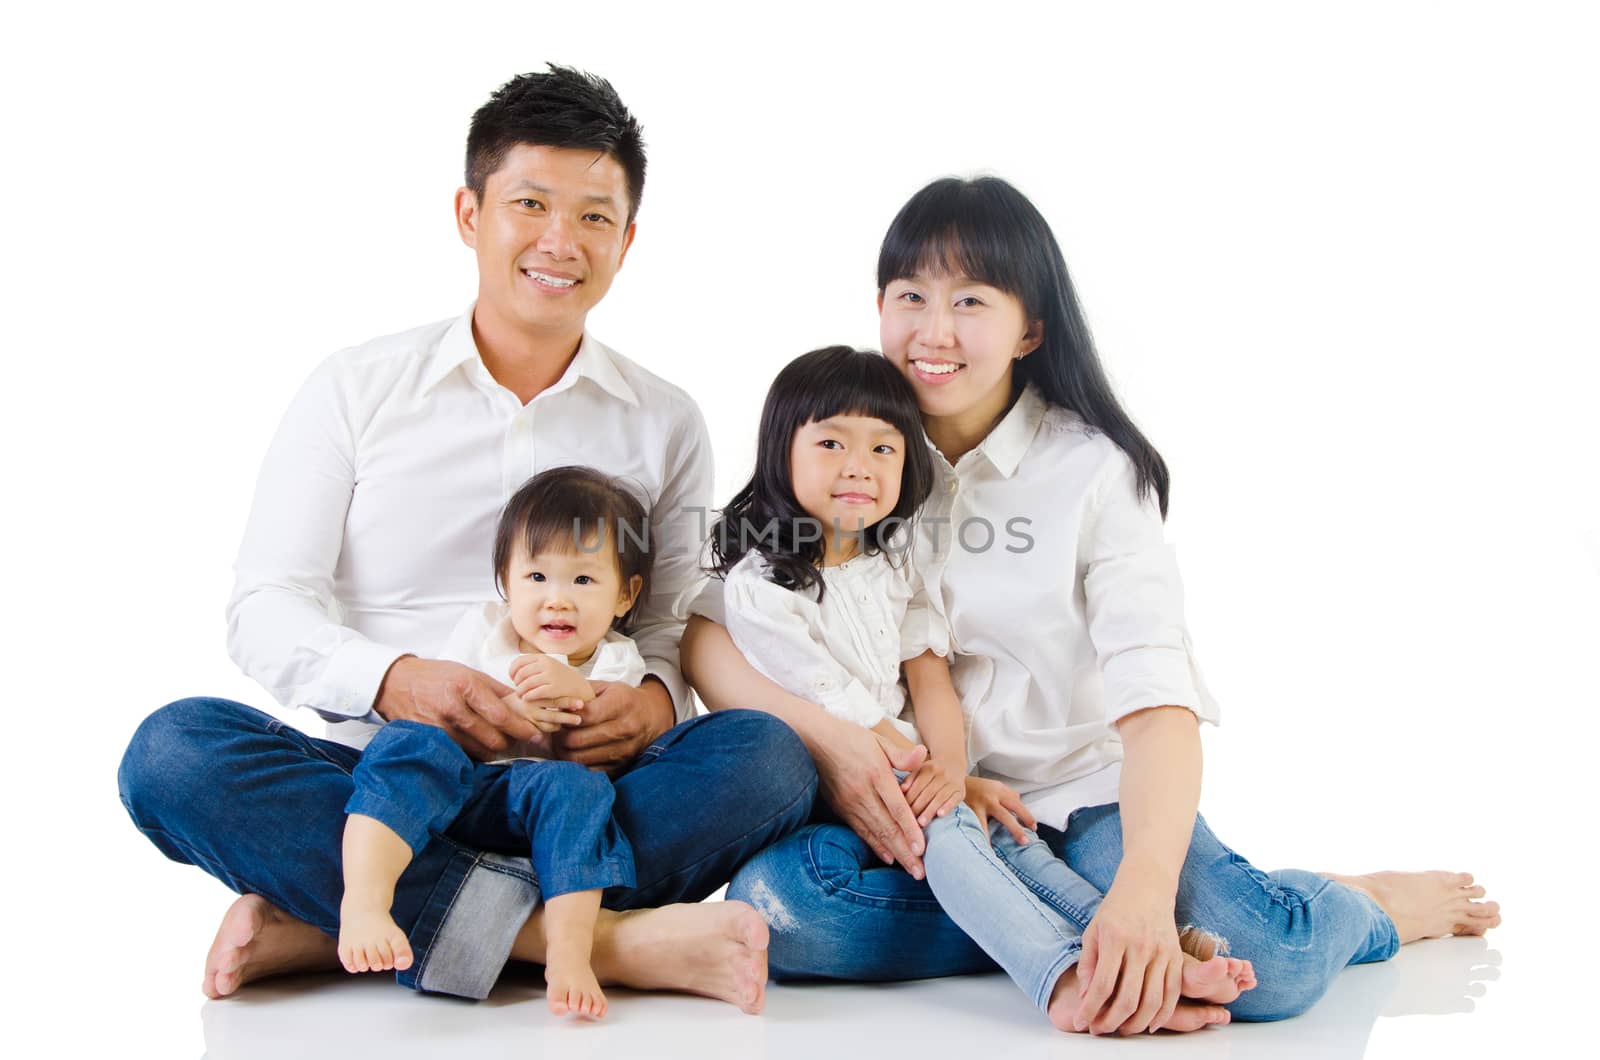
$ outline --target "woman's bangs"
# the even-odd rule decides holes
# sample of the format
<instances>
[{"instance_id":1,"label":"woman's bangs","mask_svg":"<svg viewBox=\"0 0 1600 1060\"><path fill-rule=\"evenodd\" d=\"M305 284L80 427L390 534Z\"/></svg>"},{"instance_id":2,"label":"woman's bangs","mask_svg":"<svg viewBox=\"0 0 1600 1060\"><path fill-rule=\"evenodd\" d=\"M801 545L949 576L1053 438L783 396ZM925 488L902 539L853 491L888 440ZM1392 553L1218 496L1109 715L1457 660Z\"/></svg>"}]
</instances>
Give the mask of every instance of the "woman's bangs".
<instances>
[{"instance_id":1,"label":"woman's bangs","mask_svg":"<svg viewBox=\"0 0 1600 1060\"><path fill-rule=\"evenodd\" d=\"M1026 248L1011 245L1016 226L1004 218L1004 204L985 193L981 183L949 180L932 183L905 205L890 227L879 254L878 281L880 291L893 281L930 273L963 276L1019 297L1025 286L1019 265L1027 259Z\"/></svg>"}]
</instances>

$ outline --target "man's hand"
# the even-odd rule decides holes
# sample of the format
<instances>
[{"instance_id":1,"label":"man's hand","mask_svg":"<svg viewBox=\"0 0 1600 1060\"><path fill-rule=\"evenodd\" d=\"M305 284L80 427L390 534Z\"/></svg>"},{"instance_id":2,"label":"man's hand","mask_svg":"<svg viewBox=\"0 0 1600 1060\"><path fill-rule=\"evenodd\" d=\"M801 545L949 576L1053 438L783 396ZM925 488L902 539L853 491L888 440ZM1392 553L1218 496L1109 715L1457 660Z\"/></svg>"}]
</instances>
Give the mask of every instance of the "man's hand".
<instances>
[{"instance_id":1,"label":"man's hand","mask_svg":"<svg viewBox=\"0 0 1600 1060\"><path fill-rule=\"evenodd\" d=\"M909 749L898 748L879 735L860 726L819 714L819 721L826 717L825 730L810 742L824 798L855 833L873 849L886 864L899 863L918 880L925 876L921 859L926 844L921 830L892 770L917 771L925 760L926 749L919 745Z\"/></svg>"},{"instance_id":2,"label":"man's hand","mask_svg":"<svg viewBox=\"0 0 1600 1060\"><path fill-rule=\"evenodd\" d=\"M624 683L590 682L598 695L582 708L582 724L551 735L552 749L556 757L609 772L621 769L674 724L675 716L670 695L659 681L647 677L638 689Z\"/></svg>"},{"instance_id":3,"label":"man's hand","mask_svg":"<svg viewBox=\"0 0 1600 1060\"><path fill-rule=\"evenodd\" d=\"M1182 959L1171 897L1141 883L1136 872L1125 876L1121 869L1084 935L1078 973L1082 1000L1073 1021L1076 1028L1098 1034L1112 1033L1135 1034L1166 1023L1178 1003L1181 983Z\"/></svg>"},{"instance_id":4,"label":"man's hand","mask_svg":"<svg viewBox=\"0 0 1600 1060\"><path fill-rule=\"evenodd\" d=\"M512 741L540 742L539 728L507 706L503 699L514 694L512 689L480 672L459 663L404 656L392 663L380 686L373 709L386 720L412 720L441 727L471 756L480 760L492 759Z\"/></svg>"}]
</instances>

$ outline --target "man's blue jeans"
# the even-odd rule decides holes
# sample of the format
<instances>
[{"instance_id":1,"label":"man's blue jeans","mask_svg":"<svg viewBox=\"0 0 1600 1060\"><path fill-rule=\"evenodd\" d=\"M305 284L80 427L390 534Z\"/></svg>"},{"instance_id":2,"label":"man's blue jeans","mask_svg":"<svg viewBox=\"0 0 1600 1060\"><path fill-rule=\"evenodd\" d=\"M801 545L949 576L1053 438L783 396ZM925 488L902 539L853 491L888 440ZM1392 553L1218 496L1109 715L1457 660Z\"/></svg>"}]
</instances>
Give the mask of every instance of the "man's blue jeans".
<instances>
[{"instance_id":1,"label":"man's blue jeans","mask_svg":"<svg viewBox=\"0 0 1600 1060\"><path fill-rule=\"evenodd\" d=\"M768 966L773 979L819 978L892 980L971 973L996 967L980 948L944 913L928 884L883 863L852 831L838 824L812 824L766 850L740 868L727 893L760 909L773 931ZM1193 925L1221 938L1233 956L1252 960L1259 984L1226 1007L1240 1020L1276 1020L1302 1013L1321 997L1339 970L1349 964L1386 960L1398 950L1399 939L1391 919L1366 895L1310 872L1290 869L1265 874L1228 848L1198 819L1180 878L1175 910L1179 925ZM1063 832L1041 825L1037 832L1050 851L1097 891L1108 892L1122 857L1121 822L1117 803L1075 811ZM1036 870L1020 862L1009 866L1019 877Z\"/></svg>"},{"instance_id":2,"label":"man's blue jeans","mask_svg":"<svg viewBox=\"0 0 1600 1060\"><path fill-rule=\"evenodd\" d=\"M341 838L359 750L312 738L260 711L227 700L196 698L172 703L149 716L133 736L118 773L120 795L135 824L171 859L198 866L240 893L258 893L291 915L336 937L342 888ZM802 825L810 813L818 779L804 745L781 721L754 711L728 711L684 721L653 743L615 781L614 817L632 841L637 885L605 891L606 908L631 909L702 899L723 884L746 858ZM414 989L471 998L486 997L504 965L516 934L539 901L538 881L528 860L481 852L442 836L423 847L398 881L392 915L408 936L417 959L398 979Z\"/></svg>"},{"instance_id":3,"label":"man's blue jeans","mask_svg":"<svg viewBox=\"0 0 1600 1060\"><path fill-rule=\"evenodd\" d=\"M355 790L345 806L346 814L361 814L383 823L410 847L414 856L434 837L445 834L467 846L530 857L544 901L578 891L635 885L632 846L613 818L614 789L606 775L567 761L530 761L493 765L476 763L440 727L409 721L393 721L377 731L352 773Z\"/></svg>"}]
</instances>

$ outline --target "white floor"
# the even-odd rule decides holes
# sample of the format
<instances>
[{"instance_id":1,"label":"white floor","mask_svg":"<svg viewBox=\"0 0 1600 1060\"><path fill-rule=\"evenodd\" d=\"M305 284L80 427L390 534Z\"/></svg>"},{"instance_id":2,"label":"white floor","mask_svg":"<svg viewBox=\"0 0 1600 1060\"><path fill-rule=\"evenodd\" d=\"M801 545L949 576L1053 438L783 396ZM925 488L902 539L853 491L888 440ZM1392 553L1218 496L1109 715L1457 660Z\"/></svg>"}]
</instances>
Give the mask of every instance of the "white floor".
<instances>
[{"instance_id":1,"label":"white floor","mask_svg":"<svg viewBox=\"0 0 1600 1060\"><path fill-rule=\"evenodd\" d=\"M982 1056L1002 1053L1009 1060L1087 1049L1158 1049L1164 1057L1344 1057L1415 1055L1419 1045L1442 1056L1476 1055L1487 1039L1510 1029L1496 1016L1500 953L1482 940L1450 939L1412 948L1390 965L1353 969L1341 977L1331 994L1306 1017L1275 1025L1234 1026L1133 1044L1057 1036L1002 975L873 986L807 985L775 988L765 1015L753 1018L710 1000L616 993L610 1016L597 1025L558 1020L547 1015L539 982L532 980L502 985L486 1003L474 1005L410 996L379 980L343 981L331 976L298 978L249 990L239 998L197 1006L207 1060L277 1060L381 1054L388 1060L472 1054L476 1058L696 1057L807 1058L880 1049L887 1055Z\"/></svg>"}]
</instances>

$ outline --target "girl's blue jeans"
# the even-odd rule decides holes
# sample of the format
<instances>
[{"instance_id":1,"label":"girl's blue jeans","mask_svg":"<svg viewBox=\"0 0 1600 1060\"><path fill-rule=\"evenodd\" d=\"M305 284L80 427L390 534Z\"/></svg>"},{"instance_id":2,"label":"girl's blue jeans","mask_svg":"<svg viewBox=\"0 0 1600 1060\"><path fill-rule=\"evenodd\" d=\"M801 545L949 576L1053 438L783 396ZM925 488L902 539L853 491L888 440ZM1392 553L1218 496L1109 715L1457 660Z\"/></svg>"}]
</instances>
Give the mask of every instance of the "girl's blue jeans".
<instances>
[{"instance_id":1,"label":"girl's blue jeans","mask_svg":"<svg viewBox=\"0 0 1600 1060\"><path fill-rule=\"evenodd\" d=\"M341 839L360 751L311 737L263 712L222 699L194 698L171 703L145 719L131 740L117 773L121 798L136 826L170 859L198 866L240 893L258 893L287 913L336 937L342 892ZM666 732L614 779L613 816L632 844L636 879L634 888L609 887L602 895L606 909L632 909L703 899L723 884L746 858L801 826L810 816L817 776L802 742L780 720L753 711L728 711L689 720ZM471 998L485 997L502 970L516 935L540 900L540 880L529 861L488 852L445 835L431 840L418 852L397 883L392 915L411 940L415 962L396 978L413 989Z\"/></svg>"},{"instance_id":2,"label":"girl's blue jeans","mask_svg":"<svg viewBox=\"0 0 1600 1060\"><path fill-rule=\"evenodd\" d=\"M807 826L754 857L736 874L728 894L757 906L773 929L768 968L775 979L819 978L889 980L961 974L994 969L994 963L942 908L932 889L896 867L886 867L854 833L840 824L818 823ZM1276 1020L1295 1015L1311 1007L1345 965L1385 960L1398 950L1399 939L1391 919L1365 894L1302 870L1260 871L1217 839L1204 820L1198 817L1175 897L1177 924L1197 927L1219 937L1233 956L1252 960L1259 985L1226 1007L1241 1020ZM1039 897L1052 888L1047 861L1060 858L1093 889L1103 894L1110 888L1123 853L1119 806L1111 804L1075 811L1063 832L1040 826L1041 844L1029 844L1007 867ZM1036 930L1023 922L1018 932Z\"/></svg>"},{"instance_id":3,"label":"girl's blue jeans","mask_svg":"<svg viewBox=\"0 0 1600 1060\"><path fill-rule=\"evenodd\" d=\"M434 837L447 834L465 844L494 852L529 856L544 900L577 891L634 886L632 847L612 816L613 786L606 776L569 761L530 761L493 765L476 763L440 727L409 721L393 721L380 729L366 748L351 775L355 787L344 812L372 817L392 829L416 854Z\"/></svg>"}]
</instances>

